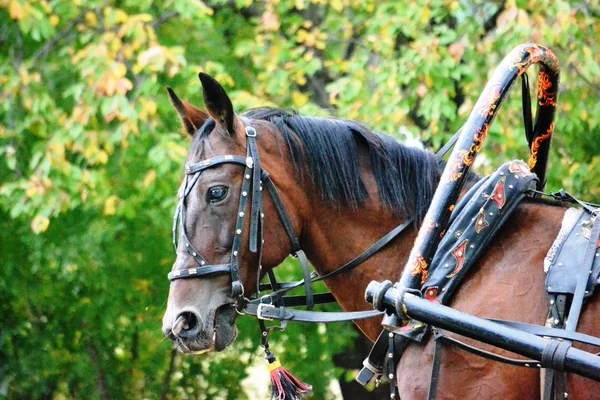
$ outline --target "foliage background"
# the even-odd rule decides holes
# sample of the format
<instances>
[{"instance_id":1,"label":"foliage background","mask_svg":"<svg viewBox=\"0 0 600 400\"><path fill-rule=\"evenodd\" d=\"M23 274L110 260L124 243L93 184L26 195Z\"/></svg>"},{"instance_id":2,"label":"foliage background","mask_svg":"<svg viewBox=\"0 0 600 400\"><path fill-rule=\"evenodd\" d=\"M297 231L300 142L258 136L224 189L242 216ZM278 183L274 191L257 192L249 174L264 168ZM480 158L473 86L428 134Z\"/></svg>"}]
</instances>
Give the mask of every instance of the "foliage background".
<instances>
[{"instance_id":1,"label":"foliage background","mask_svg":"<svg viewBox=\"0 0 600 400\"><path fill-rule=\"evenodd\" d=\"M260 363L255 322L240 319L241 336L233 349L215 357L182 358L172 353L159 328L168 288L166 275L174 258L169 239L171 214L187 144L163 88L171 85L181 97L202 105L197 72L211 73L227 88L238 111L262 105L293 107L307 114L332 115L357 120L402 140L418 138L435 150L465 121L492 70L511 49L522 42L536 42L550 47L561 61L562 71L559 113L550 164L549 189L563 188L593 200L600 201L600 100L600 1L517 0L491 2L476 0L357 1L347 0L213 0L209 1L145 0L0 0L0 355L0 397L54 399L97 398L244 398L249 364ZM362 357L355 346L363 346L350 325L323 327L297 326L275 339L281 348L287 342L283 363L303 379L315 385L316 398L332 397L329 380L351 381ZM481 168L486 172L507 158L526 157L519 95L516 89L492 129Z\"/></svg>"}]
</instances>

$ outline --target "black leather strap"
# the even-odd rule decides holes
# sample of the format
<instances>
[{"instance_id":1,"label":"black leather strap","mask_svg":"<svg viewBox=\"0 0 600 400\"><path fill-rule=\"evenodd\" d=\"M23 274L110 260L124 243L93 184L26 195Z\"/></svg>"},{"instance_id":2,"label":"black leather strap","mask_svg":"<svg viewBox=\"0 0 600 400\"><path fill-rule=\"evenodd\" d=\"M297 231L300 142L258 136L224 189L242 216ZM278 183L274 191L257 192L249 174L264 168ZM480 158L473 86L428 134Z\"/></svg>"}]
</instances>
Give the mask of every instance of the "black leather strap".
<instances>
[{"instance_id":1,"label":"black leather strap","mask_svg":"<svg viewBox=\"0 0 600 400\"><path fill-rule=\"evenodd\" d=\"M300 244L297 238L292 225L289 216L281 198L273 182L270 178L269 174L263 171L263 177L264 185L269 192L269 193L277 211L281 222L291 242L292 249L292 253L294 253L298 250L300 250Z\"/></svg>"},{"instance_id":2,"label":"black leather strap","mask_svg":"<svg viewBox=\"0 0 600 400\"><path fill-rule=\"evenodd\" d=\"M395 399L398 393L397 389L396 378L396 365L399 360L394 355L396 354L395 347L395 339L394 335L388 335L388 344L386 361L387 365L387 370L390 395L390 399Z\"/></svg>"},{"instance_id":3,"label":"black leather strap","mask_svg":"<svg viewBox=\"0 0 600 400\"><path fill-rule=\"evenodd\" d=\"M525 73L521 75L522 81L522 104L523 118L525 129L525 134L529 147L531 148L534 139L533 135L534 135L532 114L531 105L531 99L528 75Z\"/></svg>"},{"instance_id":4,"label":"black leather strap","mask_svg":"<svg viewBox=\"0 0 600 400\"><path fill-rule=\"evenodd\" d=\"M307 283L305 286L306 306L308 310L312 310L314 306L313 294L313 290L312 285L310 281L310 271L309 262L303 250L298 250L294 253L300 262L303 275L303 280Z\"/></svg>"},{"instance_id":5,"label":"black leather strap","mask_svg":"<svg viewBox=\"0 0 600 400\"><path fill-rule=\"evenodd\" d=\"M286 296L279 299L281 300L280 305L287 307L306 306L306 296L302 295L298 295L296 296ZM314 304L326 304L338 302L335 298L332 293L327 292L325 293L318 293L313 295ZM277 303L274 304L278 305Z\"/></svg>"},{"instance_id":6,"label":"black leather strap","mask_svg":"<svg viewBox=\"0 0 600 400\"><path fill-rule=\"evenodd\" d=\"M600 347L600 338L577 332L554 328L524 323L493 319L488 320L504 325L529 333L539 336L557 338L563 340L569 340Z\"/></svg>"},{"instance_id":7,"label":"black leather strap","mask_svg":"<svg viewBox=\"0 0 600 400\"><path fill-rule=\"evenodd\" d=\"M588 280L591 274L593 274L593 264L596 252L597 252L597 244L600 238L600 218L596 217L589 237L583 262L581 267L579 276L566 323L565 330L570 331L575 331L577 327L583 304Z\"/></svg>"},{"instance_id":8,"label":"black leather strap","mask_svg":"<svg viewBox=\"0 0 600 400\"><path fill-rule=\"evenodd\" d=\"M258 250L259 242L259 227L261 215L261 211L262 197L260 192L262 191L261 176L261 167L257 143L256 140L256 132L254 128L250 126L246 126L247 149L248 157L253 160L251 176L252 188L252 199L250 215L250 227L249 248L251 252L256 253Z\"/></svg>"},{"instance_id":9,"label":"black leather strap","mask_svg":"<svg viewBox=\"0 0 600 400\"><path fill-rule=\"evenodd\" d=\"M473 346L459 340L446 335L438 331L438 336L435 342L443 342L444 344L448 344L478 356L492 361L496 361L515 366L530 368L541 368L541 364L539 361L530 359L519 359L511 358L499 355Z\"/></svg>"},{"instance_id":10,"label":"black leather strap","mask_svg":"<svg viewBox=\"0 0 600 400\"><path fill-rule=\"evenodd\" d=\"M388 338L395 336L385 328L380 334L371 349L368 356L363 362L363 367L355 379L359 383L364 386L376 381L380 381L383 371L383 363L386 358L386 352L388 345Z\"/></svg>"},{"instance_id":11,"label":"black leather strap","mask_svg":"<svg viewBox=\"0 0 600 400\"><path fill-rule=\"evenodd\" d=\"M441 367L442 356L443 348L443 343L441 338L445 337L440 333L435 331L434 336L434 352L432 362L432 367L429 390L428 391L428 400L436 400L439 382L439 378Z\"/></svg>"}]
</instances>

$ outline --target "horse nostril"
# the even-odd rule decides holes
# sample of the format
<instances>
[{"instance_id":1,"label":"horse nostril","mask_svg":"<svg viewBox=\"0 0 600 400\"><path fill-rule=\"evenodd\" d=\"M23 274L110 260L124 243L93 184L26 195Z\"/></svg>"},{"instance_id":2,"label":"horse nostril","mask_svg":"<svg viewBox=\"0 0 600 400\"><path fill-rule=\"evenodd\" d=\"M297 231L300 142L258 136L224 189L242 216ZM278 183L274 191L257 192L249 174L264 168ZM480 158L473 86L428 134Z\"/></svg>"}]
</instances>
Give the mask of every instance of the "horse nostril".
<instances>
[{"instance_id":1,"label":"horse nostril","mask_svg":"<svg viewBox=\"0 0 600 400\"><path fill-rule=\"evenodd\" d=\"M163 327L162 332L163 330L164 335L170 340L174 341L176 338L172 331L171 327Z\"/></svg>"},{"instance_id":2,"label":"horse nostril","mask_svg":"<svg viewBox=\"0 0 600 400\"><path fill-rule=\"evenodd\" d=\"M193 312L187 311L179 314L175 320L172 326L171 330L172 334L176 337L183 338L191 338L197 336L200 331L201 327L201 320L199 316Z\"/></svg>"}]
</instances>

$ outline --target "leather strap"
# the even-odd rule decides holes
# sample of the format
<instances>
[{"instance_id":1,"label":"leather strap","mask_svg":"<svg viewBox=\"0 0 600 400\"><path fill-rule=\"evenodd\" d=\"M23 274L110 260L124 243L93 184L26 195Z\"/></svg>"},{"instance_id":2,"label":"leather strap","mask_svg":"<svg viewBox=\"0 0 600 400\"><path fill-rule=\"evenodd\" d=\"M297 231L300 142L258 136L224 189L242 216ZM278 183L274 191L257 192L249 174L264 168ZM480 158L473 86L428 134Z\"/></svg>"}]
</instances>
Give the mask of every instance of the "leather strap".
<instances>
[{"instance_id":1,"label":"leather strap","mask_svg":"<svg viewBox=\"0 0 600 400\"><path fill-rule=\"evenodd\" d=\"M587 284L590 274L593 274L593 264L596 252L598 241L600 237L600 218L596 217L589 237L583 262L580 272L577 284L569 312L568 318L566 322L565 330L570 331L575 331L578 323L582 308Z\"/></svg>"},{"instance_id":2,"label":"leather strap","mask_svg":"<svg viewBox=\"0 0 600 400\"><path fill-rule=\"evenodd\" d=\"M213 265L202 267L171 271L168 275L169 280L182 279L186 279L195 278L208 275L217 274L230 273L231 269L231 264L224 264L220 265Z\"/></svg>"},{"instance_id":3,"label":"leather strap","mask_svg":"<svg viewBox=\"0 0 600 400\"><path fill-rule=\"evenodd\" d=\"M256 253L258 249L259 224L262 213L261 212L262 197L260 191L262 190L261 177L261 167L258 149L256 139L256 132L254 128L250 126L246 126L247 148L248 157L253 160L251 179L252 181L252 197L250 221L250 229L249 248L251 252Z\"/></svg>"},{"instance_id":4,"label":"leather strap","mask_svg":"<svg viewBox=\"0 0 600 400\"><path fill-rule=\"evenodd\" d=\"M303 275L303 281L307 283L305 286L306 306L308 310L312 310L314 306L313 294L313 290L312 285L310 281L310 275L309 262L303 250L298 250L294 253L300 262Z\"/></svg>"},{"instance_id":5,"label":"leather strap","mask_svg":"<svg viewBox=\"0 0 600 400\"><path fill-rule=\"evenodd\" d=\"M534 138L534 134L532 114L531 105L531 99L528 75L525 73L521 75L522 81L522 92L523 118L525 129L525 134L529 147L531 148Z\"/></svg>"},{"instance_id":6,"label":"leather strap","mask_svg":"<svg viewBox=\"0 0 600 400\"><path fill-rule=\"evenodd\" d=\"M434 353L432 363L432 367L429 390L428 393L428 400L436 400L437 396L437 392L439 383L439 376L441 368L442 355L443 347L443 343L441 338L445 337L439 332L434 332Z\"/></svg>"},{"instance_id":7,"label":"leather strap","mask_svg":"<svg viewBox=\"0 0 600 400\"><path fill-rule=\"evenodd\" d=\"M438 342L443 342L483 358L493 361L500 362L511 365L516 366L530 368L541 368L541 364L537 360L527 359L518 359L502 356L473 346L439 332Z\"/></svg>"},{"instance_id":8,"label":"leather strap","mask_svg":"<svg viewBox=\"0 0 600 400\"><path fill-rule=\"evenodd\" d=\"M368 356L363 362L363 367L355 379L359 383L364 386L374 382L375 381L379 382L383 372L383 362L385 361L387 346L388 348L388 338L395 336L385 328L380 334L371 349Z\"/></svg>"},{"instance_id":9,"label":"leather strap","mask_svg":"<svg viewBox=\"0 0 600 400\"><path fill-rule=\"evenodd\" d=\"M507 326L532 334L539 336L555 338L563 340L569 340L600 347L600 338L577 332L554 328L524 323L493 319L488 320Z\"/></svg>"},{"instance_id":10,"label":"leather strap","mask_svg":"<svg viewBox=\"0 0 600 400\"><path fill-rule=\"evenodd\" d=\"M341 312L321 312L297 310L284 307L278 307L270 304L260 303L250 303L245 307L246 314L254 316L260 319L270 320L291 321L313 323L328 323L352 321L367 319L381 316L383 312L373 311Z\"/></svg>"}]
</instances>

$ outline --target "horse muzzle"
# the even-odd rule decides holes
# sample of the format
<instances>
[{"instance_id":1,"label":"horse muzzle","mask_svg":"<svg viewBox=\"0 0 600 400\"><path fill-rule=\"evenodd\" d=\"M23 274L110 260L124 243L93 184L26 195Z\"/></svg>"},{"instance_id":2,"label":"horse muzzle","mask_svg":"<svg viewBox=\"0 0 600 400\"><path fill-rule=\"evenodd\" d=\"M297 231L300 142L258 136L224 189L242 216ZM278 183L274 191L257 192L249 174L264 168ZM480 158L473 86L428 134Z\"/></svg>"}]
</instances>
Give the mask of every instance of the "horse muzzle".
<instances>
[{"instance_id":1,"label":"horse muzzle","mask_svg":"<svg viewBox=\"0 0 600 400\"><path fill-rule=\"evenodd\" d=\"M233 305L228 303L218 307L208 314L204 319L197 310L188 309L180 312L173 319L165 317L163 321L163 332L168 339L174 341L174 348L185 354L196 354L208 352L220 352L230 345L237 338L237 328L235 324L236 313Z\"/></svg>"}]
</instances>

